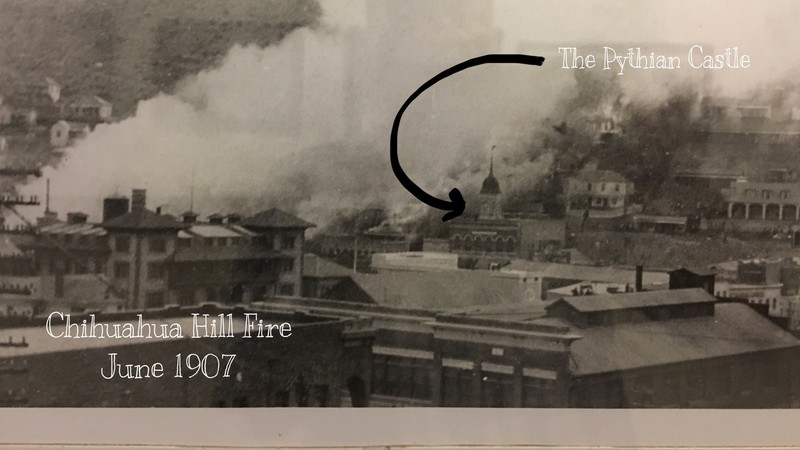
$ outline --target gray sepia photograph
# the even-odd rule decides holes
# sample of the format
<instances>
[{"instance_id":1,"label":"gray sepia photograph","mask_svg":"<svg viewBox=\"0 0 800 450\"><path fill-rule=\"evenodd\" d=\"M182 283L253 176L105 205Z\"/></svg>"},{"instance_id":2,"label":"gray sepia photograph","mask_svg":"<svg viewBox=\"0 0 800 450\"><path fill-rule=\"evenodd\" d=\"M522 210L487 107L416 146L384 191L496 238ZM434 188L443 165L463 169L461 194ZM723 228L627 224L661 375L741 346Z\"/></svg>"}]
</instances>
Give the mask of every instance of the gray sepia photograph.
<instances>
[{"instance_id":1,"label":"gray sepia photograph","mask_svg":"<svg viewBox=\"0 0 800 450\"><path fill-rule=\"evenodd\" d=\"M771 409L800 407L800 68L798 2L476 0L0 0L0 407L394 407Z\"/></svg>"}]
</instances>

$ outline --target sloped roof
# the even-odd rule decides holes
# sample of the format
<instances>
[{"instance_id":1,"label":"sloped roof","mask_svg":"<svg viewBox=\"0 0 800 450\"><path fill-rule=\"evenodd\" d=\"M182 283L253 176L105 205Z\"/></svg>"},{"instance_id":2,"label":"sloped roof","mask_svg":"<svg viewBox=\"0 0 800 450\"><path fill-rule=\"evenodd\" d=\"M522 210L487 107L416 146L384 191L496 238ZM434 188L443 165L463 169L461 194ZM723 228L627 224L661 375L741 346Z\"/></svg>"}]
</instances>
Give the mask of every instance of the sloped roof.
<instances>
[{"instance_id":1,"label":"sloped roof","mask_svg":"<svg viewBox=\"0 0 800 450\"><path fill-rule=\"evenodd\" d=\"M491 172L484 180L480 192L482 194L493 195L497 195L501 193L499 182Z\"/></svg>"},{"instance_id":2,"label":"sloped roof","mask_svg":"<svg viewBox=\"0 0 800 450\"><path fill-rule=\"evenodd\" d=\"M187 228L190 224L184 224L164 215L158 214L152 211L145 209L132 211L103 223L102 227L107 229L144 230L178 230Z\"/></svg>"},{"instance_id":3,"label":"sloped roof","mask_svg":"<svg viewBox=\"0 0 800 450\"><path fill-rule=\"evenodd\" d=\"M291 214L276 208L272 208L261 212L243 219L241 223L245 226L264 228L307 228L316 227L312 223L305 221Z\"/></svg>"},{"instance_id":4,"label":"sloped roof","mask_svg":"<svg viewBox=\"0 0 800 450\"><path fill-rule=\"evenodd\" d=\"M572 343L571 372L576 375L595 374L726 356L800 346L800 342L790 334L759 315L747 305L731 303L715 305L715 315L673 320L622 324L617 326L586 328L579 331L584 337Z\"/></svg>"},{"instance_id":5,"label":"sloped roof","mask_svg":"<svg viewBox=\"0 0 800 450\"><path fill-rule=\"evenodd\" d=\"M681 267L676 269L669 271L669 275L670 274L681 272L688 272L692 273L696 275L703 276L715 275L716 273L715 271L709 268L697 267Z\"/></svg>"},{"instance_id":6,"label":"sloped roof","mask_svg":"<svg viewBox=\"0 0 800 450\"><path fill-rule=\"evenodd\" d=\"M0 256L4 257L13 256L22 256L23 252L16 246L8 236L3 236L0 240Z\"/></svg>"},{"instance_id":7,"label":"sloped roof","mask_svg":"<svg viewBox=\"0 0 800 450\"><path fill-rule=\"evenodd\" d=\"M353 281L380 305L395 306L443 311L479 305L483 306L522 303L526 297L526 285L519 278L486 271L472 270L445 270L428 272L410 271L391 271L375 274L352 274Z\"/></svg>"},{"instance_id":8,"label":"sloped roof","mask_svg":"<svg viewBox=\"0 0 800 450\"><path fill-rule=\"evenodd\" d=\"M224 225L216 224L192 223L190 228L185 231L197 236L202 237L216 238L221 237L231 237L233 238L244 237L244 235L236 230L230 228Z\"/></svg>"},{"instance_id":9,"label":"sloped roof","mask_svg":"<svg viewBox=\"0 0 800 450\"><path fill-rule=\"evenodd\" d=\"M691 289L664 290L611 294L576 296L566 296L548 306L548 309L558 303L564 302L581 312L587 312L606 311L668 305L716 302L715 298L703 289L695 288Z\"/></svg>"},{"instance_id":10,"label":"sloped roof","mask_svg":"<svg viewBox=\"0 0 800 450\"><path fill-rule=\"evenodd\" d=\"M303 277L328 278L333 278L348 277L354 272L348 268L314 254L308 253L304 253L303 272Z\"/></svg>"}]
</instances>

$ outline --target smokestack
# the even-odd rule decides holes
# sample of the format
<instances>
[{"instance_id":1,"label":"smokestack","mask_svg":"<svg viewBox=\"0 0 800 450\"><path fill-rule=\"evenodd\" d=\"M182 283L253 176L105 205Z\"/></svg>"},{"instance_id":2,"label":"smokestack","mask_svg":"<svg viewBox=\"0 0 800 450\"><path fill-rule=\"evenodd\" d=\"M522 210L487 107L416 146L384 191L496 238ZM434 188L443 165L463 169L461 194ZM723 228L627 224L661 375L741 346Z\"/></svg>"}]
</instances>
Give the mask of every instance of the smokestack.
<instances>
[{"instance_id":1,"label":"smokestack","mask_svg":"<svg viewBox=\"0 0 800 450\"><path fill-rule=\"evenodd\" d=\"M144 210L146 206L146 189L133 189L132 191L131 208L131 212L140 212Z\"/></svg>"},{"instance_id":2,"label":"smokestack","mask_svg":"<svg viewBox=\"0 0 800 450\"><path fill-rule=\"evenodd\" d=\"M635 291L638 292L642 291L643 287L643 265L639 264L641 265L636 265L635 284Z\"/></svg>"}]
</instances>

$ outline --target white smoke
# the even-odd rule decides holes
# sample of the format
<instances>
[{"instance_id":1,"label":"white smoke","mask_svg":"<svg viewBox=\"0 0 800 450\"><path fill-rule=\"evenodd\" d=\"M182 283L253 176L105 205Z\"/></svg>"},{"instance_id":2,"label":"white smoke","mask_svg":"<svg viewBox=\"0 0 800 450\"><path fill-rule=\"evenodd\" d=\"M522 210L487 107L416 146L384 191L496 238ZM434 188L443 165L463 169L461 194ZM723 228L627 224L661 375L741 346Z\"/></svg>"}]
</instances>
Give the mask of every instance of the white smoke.
<instances>
[{"instance_id":1,"label":"white smoke","mask_svg":"<svg viewBox=\"0 0 800 450\"><path fill-rule=\"evenodd\" d=\"M381 0L360 5L367 24L354 27L325 26L317 30L297 29L279 43L270 47L234 46L219 65L182 81L173 93L141 101L135 115L117 123L98 126L88 137L67 149L58 166L44 169L44 176L21 189L24 193L43 197L45 177L51 180L51 209L61 212L84 211L95 221L100 221L102 198L116 193L128 196L132 188L147 188L149 207L164 206L165 211L176 215L188 209L193 198L193 209L203 215L236 211L246 213L278 206L323 226L337 210L380 205L399 212L415 201L394 178L389 167L388 136L394 114L408 95L419 85L442 70L467 58L500 51L501 36L491 23L492 3L479 0L442 5L473 14L443 14L443 21L424 15L405 15L405 21L385 20L397 11L408 8L425 11L430 2L386 2ZM444 198L450 189L478 185L486 172L493 130L518 128L537 121L537 112L549 109L550 92L538 85L543 73L528 67L483 67L453 77L419 98L404 116L400 142L401 160L409 175L425 189ZM518 164L526 151L524 135L497 151L504 153L515 183L535 182L543 168L536 164L526 174ZM495 171L503 174L504 168L496 162Z\"/></svg>"}]
</instances>

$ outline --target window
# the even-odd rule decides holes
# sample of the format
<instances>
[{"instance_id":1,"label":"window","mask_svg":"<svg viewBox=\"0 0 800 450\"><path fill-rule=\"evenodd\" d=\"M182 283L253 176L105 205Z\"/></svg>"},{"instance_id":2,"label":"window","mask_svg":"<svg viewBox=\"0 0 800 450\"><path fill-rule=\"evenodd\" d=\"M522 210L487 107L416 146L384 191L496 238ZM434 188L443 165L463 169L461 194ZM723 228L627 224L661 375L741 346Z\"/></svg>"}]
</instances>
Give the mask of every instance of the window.
<instances>
[{"instance_id":1,"label":"window","mask_svg":"<svg viewBox=\"0 0 800 450\"><path fill-rule=\"evenodd\" d=\"M165 276L165 268L163 263L159 262L152 262L147 264L147 277L150 279L163 279Z\"/></svg>"},{"instance_id":2,"label":"window","mask_svg":"<svg viewBox=\"0 0 800 450\"><path fill-rule=\"evenodd\" d=\"M225 237L221 238L218 238L217 241L217 246L220 247L226 247L227 245L227 238L223 238Z\"/></svg>"},{"instance_id":3,"label":"window","mask_svg":"<svg viewBox=\"0 0 800 450\"><path fill-rule=\"evenodd\" d=\"M592 184L590 183L586 184L588 185L588 191L591 191L592 189Z\"/></svg>"},{"instance_id":4,"label":"window","mask_svg":"<svg viewBox=\"0 0 800 450\"><path fill-rule=\"evenodd\" d=\"M282 250L289 250L294 248L295 246L295 237L293 236L286 236L286 235L282 237L281 242L281 246Z\"/></svg>"},{"instance_id":5,"label":"window","mask_svg":"<svg viewBox=\"0 0 800 450\"><path fill-rule=\"evenodd\" d=\"M601 186L601 191L605 191L605 187L606 187L605 183L602 183Z\"/></svg>"},{"instance_id":6,"label":"window","mask_svg":"<svg viewBox=\"0 0 800 450\"><path fill-rule=\"evenodd\" d=\"M615 185L615 191L618 192L620 191L620 188L619 184L615 184L614 187Z\"/></svg>"},{"instance_id":7,"label":"window","mask_svg":"<svg viewBox=\"0 0 800 450\"><path fill-rule=\"evenodd\" d=\"M283 273L291 273L294 269L294 260L283 260L282 263L281 268Z\"/></svg>"},{"instance_id":8,"label":"window","mask_svg":"<svg viewBox=\"0 0 800 450\"><path fill-rule=\"evenodd\" d=\"M130 248L130 236L116 236L115 239L115 250L118 252L125 253L129 252Z\"/></svg>"},{"instance_id":9,"label":"window","mask_svg":"<svg viewBox=\"0 0 800 450\"><path fill-rule=\"evenodd\" d=\"M154 253L162 253L166 252L166 243L165 239L161 238L151 238L149 241L149 250Z\"/></svg>"},{"instance_id":10,"label":"window","mask_svg":"<svg viewBox=\"0 0 800 450\"><path fill-rule=\"evenodd\" d=\"M294 285L292 284L281 284L279 288L279 295L289 296L293 296L294 294Z\"/></svg>"},{"instance_id":11,"label":"window","mask_svg":"<svg viewBox=\"0 0 800 450\"><path fill-rule=\"evenodd\" d=\"M770 199L771 197L772 192L769 190L762 190L762 198L765 199Z\"/></svg>"},{"instance_id":12,"label":"window","mask_svg":"<svg viewBox=\"0 0 800 450\"><path fill-rule=\"evenodd\" d=\"M787 199L788 197L788 191L786 190L782 190L781 192L780 190L779 198L783 199Z\"/></svg>"},{"instance_id":13,"label":"window","mask_svg":"<svg viewBox=\"0 0 800 450\"><path fill-rule=\"evenodd\" d=\"M121 279L128 278L129 274L129 262L116 262L114 265L114 278Z\"/></svg>"},{"instance_id":14,"label":"window","mask_svg":"<svg viewBox=\"0 0 800 450\"><path fill-rule=\"evenodd\" d=\"M164 306L164 300L165 296L164 293L159 291L160 292L150 292L146 294L146 300L145 308L160 308Z\"/></svg>"}]
</instances>

